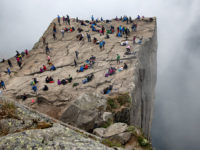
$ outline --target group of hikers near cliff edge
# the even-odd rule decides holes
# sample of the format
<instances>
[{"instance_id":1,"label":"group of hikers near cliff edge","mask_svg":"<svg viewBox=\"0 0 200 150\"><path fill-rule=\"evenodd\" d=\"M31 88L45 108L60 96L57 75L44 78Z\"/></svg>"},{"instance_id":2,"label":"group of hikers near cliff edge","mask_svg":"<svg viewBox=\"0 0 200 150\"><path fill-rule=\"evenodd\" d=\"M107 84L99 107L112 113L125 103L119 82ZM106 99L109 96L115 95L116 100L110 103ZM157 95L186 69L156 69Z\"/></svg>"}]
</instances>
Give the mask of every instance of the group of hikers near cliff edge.
<instances>
[{"instance_id":1,"label":"group of hikers near cliff edge","mask_svg":"<svg viewBox=\"0 0 200 150\"><path fill-rule=\"evenodd\" d=\"M144 18L139 16L134 20L130 17L125 16L120 18L116 17L114 20L120 22L125 22L128 26L128 24L132 24L131 28L132 30L125 26L119 25L117 28L112 25L108 28L103 25L99 25L99 23L109 24L112 20L105 20L101 17L100 19L96 18L96 20L92 14L90 21L86 20L87 21L80 20L77 18L74 20L81 25L79 26L89 26L92 32L96 32L102 35L106 34L105 39L100 41L94 36L93 41L91 36L87 31L86 34L88 42L92 42L96 45L99 45L100 50L104 50L106 43L106 39L110 39L110 35L116 33L116 37L122 38L124 35L125 41L120 43L121 46L126 46L126 50L125 55L129 55L133 53L131 53L131 46L128 41L128 37L130 36L130 32L137 32L137 28L138 26L135 20L140 20ZM71 21L69 15L67 15L62 17L63 24L67 25L59 31L61 32L59 33L57 29L56 23L53 23L52 34L54 41L58 40L57 34L60 34L63 39L66 33L70 33L76 30L78 31L76 38L80 41L84 40L84 36L83 32L84 30L80 27L76 28L73 26L71 26ZM43 36L42 41L45 48L45 52L47 56L47 66L42 63L39 72L42 73L46 71L55 71L56 69L55 65L52 63L50 55L51 55L51 50L45 36ZM96 57L92 55L90 58L85 61L85 64L81 65L79 69L75 70L78 72L84 72L84 70L91 69L95 65ZM16 50L16 56L15 56L17 64L21 71L22 67L23 59L26 59L25 55L28 59L29 55L27 48L24 52L20 53ZM116 70L121 71L128 68L128 66L125 62L124 65L117 69L114 67L110 67L105 75L105 77L115 74ZM70 74L69 77L64 79L57 79L57 84L59 85L63 84L64 85L72 82L73 78ZM37 94L38 89L37 86L38 83L37 78L33 78L33 81L31 81L32 90ZM133 36L132 44L142 44L143 37L139 37ZM7 60L8 63L7 72L10 77L12 73L13 64L10 59ZM85 84L91 81L94 77L94 72L85 78L81 83ZM77 61L79 58L79 51L76 49L74 57L74 66L77 67ZM109 94L112 89L112 85L109 86L102 91L105 94ZM47 76L45 80L46 83L54 83L54 79L50 76ZM116 61L118 65L121 63L120 55L118 53L116 56ZM0 88L6 89L5 82L1 80ZM61 18L58 14L57 19L58 25L61 26ZM48 91L48 86L44 84L43 91ZM79 85L79 83L73 83L73 87ZM5 63L5 60L3 58L2 63ZM136 42L136 38L139 38L138 42Z\"/></svg>"}]
</instances>

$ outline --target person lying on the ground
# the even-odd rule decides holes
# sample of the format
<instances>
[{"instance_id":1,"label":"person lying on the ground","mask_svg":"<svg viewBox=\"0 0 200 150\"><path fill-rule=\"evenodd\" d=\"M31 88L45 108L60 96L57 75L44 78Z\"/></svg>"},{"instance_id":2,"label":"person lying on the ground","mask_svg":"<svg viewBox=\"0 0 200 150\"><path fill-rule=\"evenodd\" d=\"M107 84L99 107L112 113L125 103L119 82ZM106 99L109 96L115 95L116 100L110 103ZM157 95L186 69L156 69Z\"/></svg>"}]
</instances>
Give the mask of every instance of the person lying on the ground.
<instances>
[{"instance_id":1,"label":"person lying on the ground","mask_svg":"<svg viewBox=\"0 0 200 150\"><path fill-rule=\"evenodd\" d=\"M111 84L110 86L109 86L103 90L103 94L109 94L111 91L113 87Z\"/></svg>"},{"instance_id":2,"label":"person lying on the ground","mask_svg":"<svg viewBox=\"0 0 200 150\"><path fill-rule=\"evenodd\" d=\"M56 69L56 68L53 64L50 69L50 71L55 71Z\"/></svg>"},{"instance_id":3,"label":"person lying on the ground","mask_svg":"<svg viewBox=\"0 0 200 150\"><path fill-rule=\"evenodd\" d=\"M48 87L49 86L45 85L44 84L43 91L48 91Z\"/></svg>"},{"instance_id":4,"label":"person lying on the ground","mask_svg":"<svg viewBox=\"0 0 200 150\"><path fill-rule=\"evenodd\" d=\"M119 44L122 46L124 46L128 45L128 41L124 41Z\"/></svg>"},{"instance_id":5,"label":"person lying on the ground","mask_svg":"<svg viewBox=\"0 0 200 150\"><path fill-rule=\"evenodd\" d=\"M111 75L115 74L116 70L116 68L112 67L110 69L109 67L107 74L106 72L105 77L111 76Z\"/></svg>"},{"instance_id":6,"label":"person lying on the ground","mask_svg":"<svg viewBox=\"0 0 200 150\"><path fill-rule=\"evenodd\" d=\"M93 73L89 75L83 80L82 81L83 85L84 84L91 81L94 77L94 74Z\"/></svg>"}]
</instances>

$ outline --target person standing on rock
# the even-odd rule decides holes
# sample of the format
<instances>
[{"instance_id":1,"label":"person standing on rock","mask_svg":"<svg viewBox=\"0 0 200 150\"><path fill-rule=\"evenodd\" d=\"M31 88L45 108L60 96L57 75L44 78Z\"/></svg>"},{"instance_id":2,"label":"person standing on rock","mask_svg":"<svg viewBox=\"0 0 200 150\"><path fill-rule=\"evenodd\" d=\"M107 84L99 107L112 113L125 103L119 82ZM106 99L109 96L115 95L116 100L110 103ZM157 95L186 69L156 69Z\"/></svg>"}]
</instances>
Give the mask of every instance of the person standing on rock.
<instances>
[{"instance_id":1,"label":"person standing on rock","mask_svg":"<svg viewBox=\"0 0 200 150\"><path fill-rule=\"evenodd\" d=\"M78 59L79 52L77 51L75 51L76 58Z\"/></svg>"},{"instance_id":2,"label":"person standing on rock","mask_svg":"<svg viewBox=\"0 0 200 150\"><path fill-rule=\"evenodd\" d=\"M60 16L58 15L57 17L59 25L61 25L60 22Z\"/></svg>"},{"instance_id":3,"label":"person standing on rock","mask_svg":"<svg viewBox=\"0 0 200 150\"><path fill-rule=\"evenodd\" d=\"M47 44L46 43L46 39L43 35L42 39L43 41L43 45Z\"/></svg>"},{"instance_id":4,"label":"person standing on rock","mask_svg":"<svg viewBox=\"0 0 200 150\"><path fill-rule=\"evenodd\" d=\"M10 77L11 73L11 72L9 68L7 68L7 72Z\"/></svg>"},{"instance_id":5,"label":"person standing on rock","mask_svg":"<svg viewBox=\"0 0 200 150\"><path fill-rule=\"evenodd\" d=\"M75 59L74 60L74 65L76 68L77 64L77 63Z\"/></svg>"},{"instance_id":6,"label":"person standing on rock","mask_svg":"<svg viewBox=\"0 0 200 150\"><path fill-rule=\"evenodd\" d=\"M105 29L103 25L102 27L102 33L104 36L104 34Z\"/></svg>"},{"instance_id":7,"label":"person standing on rock","mask_svg":"<svg viewBox=\"0 0 200 150\"><path fill-rule=\"evenodd\" d=\"M10 60L8 58L8 64L12 69L12 64Z\"/></svg>"},{"instance_id":8,"label":"person standing on rock","mask_svg":"<svg viewBox=\"0 0 200 150\"><path fill-rule=\"evenodd\" d=\"M120 56L121 55L117 54L117 64L120 64Z\"/></svg>"},{"instance_id":9,"label":"person standing on rock","mask_svg":"<svg viewBox=\"0 0 200 150\"><path fill-rule=\"evenodd\" d=\"M56 33L56 23L54 23L53 30L54 33Z\"/></svg>"},{"instance_id":10,"label":"person standing on rock","mask_svg":"<svg viewBox=\"0 0 200 150\"><path fill-rule=\"evenodd\" d=\"M91 42L91 38L90 34L87 33L88 42Z\"/></svg>"},{"instance_id":11,"label":"person standing on rock","mask_svg":"<svg viewBox=\"0 0 200 150\"><path fill-rule=\"evenodd\" d=\"M48 48L48 43L47 43L45 48L46 52L46 54L50 53L49 46Z\"/></svg>"},{"instance_id":12,"label":"person standing on rock","mask_svg":"<svg viewBox=\"0 0 200 150\"><path fill-rule=\"evenodd\" d=\"M61 31L62 37L63 39L64 37L64 32L66 32L62 29Z\"/></svg>"},{"instance_id":13,"label":"person standing on rock","mask_svg":"<svg viewBox=\"0 0 200 150\"><path fill-rule=\"evenodd\" d=\"M94 21L94 16L92 14L91 20Z\"/></svg>"},{"instance_id":14,"label":"person standing on rock","mask_svg":"<svg viewBox=\"0 0 200 150\"><path fill-rule=\"evenodd\" d=\"M55 32L53 32L53 39L56 40L57 40Z\"/></svg>"}]
</instances>

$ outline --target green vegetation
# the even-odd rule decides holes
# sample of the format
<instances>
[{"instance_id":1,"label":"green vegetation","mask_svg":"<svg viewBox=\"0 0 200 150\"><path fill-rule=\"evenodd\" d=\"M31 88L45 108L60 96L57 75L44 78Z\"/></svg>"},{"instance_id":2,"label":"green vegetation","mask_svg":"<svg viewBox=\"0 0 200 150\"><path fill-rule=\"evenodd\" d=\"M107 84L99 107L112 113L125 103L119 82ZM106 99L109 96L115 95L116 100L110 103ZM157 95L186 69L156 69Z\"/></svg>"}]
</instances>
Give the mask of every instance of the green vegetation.
<instances>
[{"instance_id":1,"label":"green vegetation","mask_svg":"<svg viewBox=\"0 0 200 150\"><path fill-rule=\"evenodd\" d=\"M114 120L110 119L108 121L104 123L102 127L105 128L109 127L112 123L113 125L113 121Z\"/></svg>"},{"instance_id":2,"label":"green vegetation","mask_svg":"<svg viewBox=\"0 0 200 150\"><path fill-rule=\"evenodd\" d=\"M1 102L0 105L0 120L3 119L7 119L11 118L18 119L19 118L16 113L16 107L14 103L9 102L5 101L6 102Z\"/></svg>"},{"instance_id":3,"label":"green vegetation","mask_svg":"<svg viewBox=\"0 0 200 150\"><path fill-rule=\"evenodd\" d=\"M117 94L116 94L113 96L108 97L107 102L107 109L108 111L112 111L121 107L121 106L125 106L127 107L129 106L131 102L131 97L130 99L129 93L119 93Z\"/></svg>"},{"instance_id":4,"label":"green vegetation","mask_svg":"<svg viewBox=\"0 0 200 150\"><path fill-rule=\"evenodd\" d=\"M122 144L116 141L112 141L108 139L103 139L102 144L103 144L110 147L123 147L123 145L120 145Z\"/></svg>"}]
</instances>

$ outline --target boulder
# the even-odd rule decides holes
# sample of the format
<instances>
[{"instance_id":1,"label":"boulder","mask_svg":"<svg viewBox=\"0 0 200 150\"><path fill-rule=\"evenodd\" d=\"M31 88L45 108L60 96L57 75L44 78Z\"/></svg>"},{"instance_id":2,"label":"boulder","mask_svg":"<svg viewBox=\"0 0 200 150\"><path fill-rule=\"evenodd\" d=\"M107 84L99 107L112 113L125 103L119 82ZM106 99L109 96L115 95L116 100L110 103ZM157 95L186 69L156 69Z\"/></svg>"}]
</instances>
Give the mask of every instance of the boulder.
<instances>
[{"instance_id":1,"label":"boulder","mask_svg":"<svg viewBox=\"0 0 200 150\"><path fill-rule=\"evenodd\" d=\"M71 124L77 127L87 131L91 131L99 126L98 124L102 124L102 120L103 121L100 116L99 108L102 108L106 106L106 101L107 100L103 99L97 95L91 94L86 94L84 93L78 97L74 102L74 103L69 106L62 114L60 120L66 123L67 123Z\"/></svg>"},{"instance_id":2,"label":"boulder","mask_svg":"<svg viewBox=\"0 0 200 150\"><path fill-rule=\"evenodd\" d=\"M116 122L123 122L127 124L130 124L130 108L125 108L121 109L120 111L118 111L114 114L114 118Z\"/></svg>"},{"instance_id":3,"label":"boulder","mask_svg":"<svg viewBox=\"0 0 200 150\"><path fill-rule=\"evenodd\" d=\"M93 133L98 136L100 137L104 137L105 131L107 129L103 128L97 128L93 130Z\"/></svg>"},{"instance_id":4,"label":"boulder","mask_svg":"<svg viewBox=\"0 0 200 150\"><path fill-rule=\"evenodd\" d=\"M102 116L103 121L107 122L109 120L113 120L113 116L111 112L104 112Z\"/></svg>"},{"instance_id":5,"label":"boulder","mask_svg":"<svg viewBox=\"0 0 200 150\"><path fill-rule=\"evenodd\" d=\"M127 131L128 127L128 125L124 123L115 123L113 124L106 129L105 134L104 136L107 137L111 137L111 136L119 134L124 132Z\"/></svg>"},{"instance_id":6,"label":"boulder","mask_svg":"<svg viewBox=\"0 0 200 150\"><path fill-rule=\"evenodd\" d=\"M123 133L119 133L121 134L114 135L111 137L108 138L111 140L116 141L122 144L123 145L127 143L130 139L131 137L131 133L129 132L125 132Z\"/></svg>"}]
</instances>

